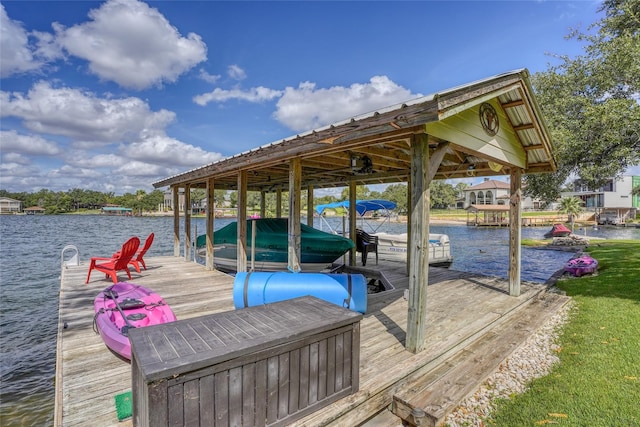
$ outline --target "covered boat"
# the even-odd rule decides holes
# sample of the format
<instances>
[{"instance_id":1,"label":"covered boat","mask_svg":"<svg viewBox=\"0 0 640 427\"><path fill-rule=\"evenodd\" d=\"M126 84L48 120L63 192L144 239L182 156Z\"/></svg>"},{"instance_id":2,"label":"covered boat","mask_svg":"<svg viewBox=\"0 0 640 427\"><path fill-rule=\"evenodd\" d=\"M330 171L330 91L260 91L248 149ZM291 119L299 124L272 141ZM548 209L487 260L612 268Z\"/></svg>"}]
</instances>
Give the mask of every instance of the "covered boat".
<instances>
[{"instance_id":1,"label":"covered boat","mask_svg":"<svg viewBox=\"0 0 640 427\"><path fill-rule=\"evenodd\" d=\"M128 336L128 331L133 328L137 328L170 322L177 320L172 310L159 295L147 288L127 282L119 282L105 289L97 295L94 301L94 330L100 334L107 347L124 358L131 360L131 347Z\"/></svg>"},{"instance_id":2,"label":"covered boat","mask_svg":"<svg viewBox=\"0 0 640 427\"><path fill-rule=\"evenodd\" d=\"M247 220L247 262L252 260L252 245L251 241L253 223L256 227L254 267L255 271L286 271L288 264L288 218L266 218L262 219ZM301 267L303 271L319 271L324 269L355 246L350 239L316 229L301 223ZM229 271L235 271L237 264L237 222L233 222L214 232L214 262L217 268ZM199 253L203 252L206 245L206 235L199 235L196 240L196 247Z\"/></svg>"},{"instance_id":3,"label":"covered boat","mask_svg":"<svg viewBox=\"0 0 640 427\"><path fill-rule=\"evenodd\" d=\"M595 259L587 255L582 255L582 256L569 260L565 265L564 270L575 277L579 277L585 274L591 274L596 272L598 267L598 261Z\"/></svg>"},{"instance_id":4,"label":"covered boat","mask_svg":"<svg viewBox=\"0 0 640 427\"><path fill-rule=\"evenodd\" d=\"M544 237L546 238L561 237L565 237L571 234L571 230L562 224L558 223L553 225L551 230L546 233L545 233Z\"/></svg>"}]
</instances>

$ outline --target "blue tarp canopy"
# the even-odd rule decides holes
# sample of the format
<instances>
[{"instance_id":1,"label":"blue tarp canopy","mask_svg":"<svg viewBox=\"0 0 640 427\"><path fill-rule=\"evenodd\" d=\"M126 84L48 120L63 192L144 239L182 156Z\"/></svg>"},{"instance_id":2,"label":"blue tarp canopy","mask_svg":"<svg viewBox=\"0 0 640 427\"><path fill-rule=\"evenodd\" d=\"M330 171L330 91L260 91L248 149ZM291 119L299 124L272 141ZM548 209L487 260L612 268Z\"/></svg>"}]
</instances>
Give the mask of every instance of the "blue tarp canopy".
<instances>
[{"instance_id":1,"label":"blue tarp canopy","mask_svg":"<svg viewBox=\"0 0 640 427\"><path fill-rule=\"evenodd\" d=\"M359 215L363 216L365 212L383 209L388 210L396 208L396 203L388 200L356 200L356 210ZM320 216L325 209L329 209L342 208L349 209L350 204L349 201L341 201L332 203L319 205L315 208L317 212Z\"/></svg>"}]
</instances>

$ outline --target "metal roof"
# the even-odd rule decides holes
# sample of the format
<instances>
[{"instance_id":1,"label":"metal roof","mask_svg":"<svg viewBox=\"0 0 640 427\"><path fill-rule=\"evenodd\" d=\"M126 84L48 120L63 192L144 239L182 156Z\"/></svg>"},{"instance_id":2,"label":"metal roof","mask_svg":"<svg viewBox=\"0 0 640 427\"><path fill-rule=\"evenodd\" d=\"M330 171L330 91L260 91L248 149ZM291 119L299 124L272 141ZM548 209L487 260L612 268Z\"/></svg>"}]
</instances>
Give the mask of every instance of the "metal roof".
<instances>
[{"instance_id":1,"label":"metal roof","mask_svg":"<svg viewBox=\"0 0 640 427\"><path fill-rule=\"evenodd\" d=\"M301 160L303 185L317 188L343 186L354 180L358 185L407 181L411 164L410 151L411 141L418 135L425 135L432 152L444 149L444 155L434 179L442 179L478 176L506 175L510 167L520 167L526 174L554 171L553 147L529 82L529 72L525 69L520 69L442 91L364 114L255 148L195 169L157 181L154 187L179 186L205 187L208 179L212 178L216 189L236 189L239 171L247 171L248 191L272 191L278 189L288 189L289 161L297 157ZM497 117L496 135L489 134L486 125L483 132L481 107L488 104Z\"/></svg>"}]
</instances>

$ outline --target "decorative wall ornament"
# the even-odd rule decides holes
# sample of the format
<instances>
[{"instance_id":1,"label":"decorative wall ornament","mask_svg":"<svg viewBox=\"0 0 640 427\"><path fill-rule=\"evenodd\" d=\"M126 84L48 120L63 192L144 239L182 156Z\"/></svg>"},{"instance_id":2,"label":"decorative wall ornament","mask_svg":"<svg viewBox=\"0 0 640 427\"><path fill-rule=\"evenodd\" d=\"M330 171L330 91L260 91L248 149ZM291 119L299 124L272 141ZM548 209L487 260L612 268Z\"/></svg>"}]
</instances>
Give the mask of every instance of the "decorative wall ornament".
<instances>
[{"instance_id":1,"label":"decorative wall ornament","mask_svg":"<svg viewBox=\"0 0 640 427\"><path fill-rule=\"evenodd\" d=\"M487 134L491 136L495 136L498 132L499 128L499 118L497 113L493 106L489 103L485 103L481 104L479 111L479 115L480 121L484 130Z\"/></svg>"}]
</instances>

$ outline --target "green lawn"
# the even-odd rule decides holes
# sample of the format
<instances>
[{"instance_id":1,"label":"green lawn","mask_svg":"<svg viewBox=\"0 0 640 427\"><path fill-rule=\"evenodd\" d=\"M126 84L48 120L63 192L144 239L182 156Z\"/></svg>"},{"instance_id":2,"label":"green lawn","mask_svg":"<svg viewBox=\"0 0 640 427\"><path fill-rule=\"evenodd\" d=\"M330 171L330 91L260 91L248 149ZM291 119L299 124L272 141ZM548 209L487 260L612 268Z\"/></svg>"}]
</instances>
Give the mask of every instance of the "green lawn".
<instances>
[{"instance_id":1,"label":"green lawn","mask_svg":"<svg viewBox=\"0 0 640 427\"><path fill-rule=\"evenodd\" d=\"M485 424L499 426L532 426L548 424L562 426L640 426L640 241L606 241L587 248L588 252L600 262L598 275L578 278L563 278L558 283L558 287L575 300L576 304L569 321L564 327L560 340L560 362L548 376L533 381L529 390L508 400L499 401L496 410Z\"/></svg>"}]
</instances>

